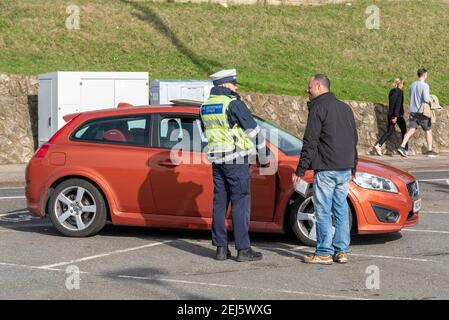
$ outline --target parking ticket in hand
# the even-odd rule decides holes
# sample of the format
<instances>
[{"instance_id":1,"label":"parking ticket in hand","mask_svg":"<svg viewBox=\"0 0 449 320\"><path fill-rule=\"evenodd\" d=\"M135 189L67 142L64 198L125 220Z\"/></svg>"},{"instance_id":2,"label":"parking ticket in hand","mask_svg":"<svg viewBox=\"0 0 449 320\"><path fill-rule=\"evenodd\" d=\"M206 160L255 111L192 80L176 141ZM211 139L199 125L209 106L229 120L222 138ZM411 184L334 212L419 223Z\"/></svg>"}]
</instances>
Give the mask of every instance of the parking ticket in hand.
<instances>
[{"instance_id":1,"label":"parking ticket in hand","mask_svg":"<svg viewBox=\"0 0 449 320\"><path fill-rule=\"evenodd\" d=\"M301 179L300 178L299 182L295 183L295 185L294 187L296 192L297 192L300 194L305 198L307 194L309 187L309 185L305 180Z\"/></svg>"}]
</instances>

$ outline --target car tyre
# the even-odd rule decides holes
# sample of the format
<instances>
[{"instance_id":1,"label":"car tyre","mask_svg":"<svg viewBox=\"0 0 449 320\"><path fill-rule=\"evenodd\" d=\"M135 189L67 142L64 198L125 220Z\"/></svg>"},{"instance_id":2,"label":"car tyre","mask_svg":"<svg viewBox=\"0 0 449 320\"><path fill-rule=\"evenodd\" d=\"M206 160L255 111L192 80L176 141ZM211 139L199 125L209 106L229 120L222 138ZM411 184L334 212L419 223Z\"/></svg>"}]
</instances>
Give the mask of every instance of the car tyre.
<instances>
[{"instance_id":1,"label":"car tyre","mask_svg":"<svg viewBox=\"0 0 449 320\"><path fill-rule=\"evenodd\" d=\"M291 229L296 237L301 241L304 245L314 247L316 246L316 238L315 219L315 212L313 202L313 193L311 188L306 197L298 196L291 207L290 211L290 215ZM349 206L349 230L351 230L353 221L352 212Z\"/></svg>"},{"instance_id":2,"label":"car tyre","mask_svg":"<svg viewBox=\"0 0 449 320\"><path fill-rule=\"evenodd\" d=\"M49 200L49 218L56 229L65 236L74 237L86 237L95 235L103 228L106 223L107 217L107 209L104 197L98 188L88 181L81 179L70 179L61 183L56 187Z\"/></svg>"}]
</instances>

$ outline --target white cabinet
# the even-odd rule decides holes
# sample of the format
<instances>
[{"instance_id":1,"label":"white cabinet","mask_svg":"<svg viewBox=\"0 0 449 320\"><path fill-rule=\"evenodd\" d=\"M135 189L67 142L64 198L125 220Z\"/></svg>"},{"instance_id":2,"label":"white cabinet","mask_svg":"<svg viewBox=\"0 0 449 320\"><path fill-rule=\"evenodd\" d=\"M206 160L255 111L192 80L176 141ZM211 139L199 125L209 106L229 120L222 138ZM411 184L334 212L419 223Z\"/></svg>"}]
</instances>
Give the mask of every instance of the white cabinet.
<instances>
[{"instance_id":1,"label":"white cabinet","mask_svg":"<svg viewBox=\"0 0 449 320\"><path fill-rule=\"evenodd\" d=\"M116 108L119 102L125 102L136 106L149 104L149 74L146 72L56 72L52 73L44 74L39 75L38 110L38 133L39 145L49 140L52 135L65 124L63 117L68 114L96 110L111 108Z\"/></svg>"},{"instance_id":2,"label":"white cabinet","mask_svg":"<svg viewBox=\"0 0 449 320\"><path fill-rule=\"evenodd\" d=\"M211 81L193 80L155 80L151 82L151 105L161 105L170 104L171 100L187 99L191 100L204 101L209 97L211 88L213 87L213 83Z\"/></svg>"}]
</instances>

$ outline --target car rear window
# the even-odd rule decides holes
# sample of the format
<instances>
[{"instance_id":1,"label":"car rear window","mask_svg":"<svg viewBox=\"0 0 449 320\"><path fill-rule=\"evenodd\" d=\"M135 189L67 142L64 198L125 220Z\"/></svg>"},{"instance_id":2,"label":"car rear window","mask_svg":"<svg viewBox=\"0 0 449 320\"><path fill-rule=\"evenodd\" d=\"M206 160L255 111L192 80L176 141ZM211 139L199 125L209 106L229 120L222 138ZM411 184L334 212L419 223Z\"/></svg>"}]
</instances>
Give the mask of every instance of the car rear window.
<instances>
[{"instance_id":1,"label":"car rear window","mask_svg":"<svg viewBox=\"0 0 449 320\"><path fill-rule=\"evenodd\" d=\"M148 145L149 131L149 119L145 116L135 116L131 117L109 118L92 120L82 125L72 134L72 140L77 140L86 142L90 142L141 146Z\"/></svg>"}]
</instances>

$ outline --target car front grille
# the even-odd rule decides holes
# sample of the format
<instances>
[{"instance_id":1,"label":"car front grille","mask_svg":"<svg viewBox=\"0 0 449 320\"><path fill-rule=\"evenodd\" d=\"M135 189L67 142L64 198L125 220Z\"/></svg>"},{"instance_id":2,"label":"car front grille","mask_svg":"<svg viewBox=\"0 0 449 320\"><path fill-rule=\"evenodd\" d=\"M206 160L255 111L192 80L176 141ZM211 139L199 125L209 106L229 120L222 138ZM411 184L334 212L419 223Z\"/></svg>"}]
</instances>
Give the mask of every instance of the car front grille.
<instances>
[{"instance_id":1,"label":"car front grille","mask_svg":"<svg viewBox=\"0 0 449 320\"><path fill-rule=\"evenodd\" d=\"M419 197L420 195L420 193L418 181L415 181L407 184L407 189L410 196L410 197L414 198L414 199Z\"/></svg>"}]
</instances>

